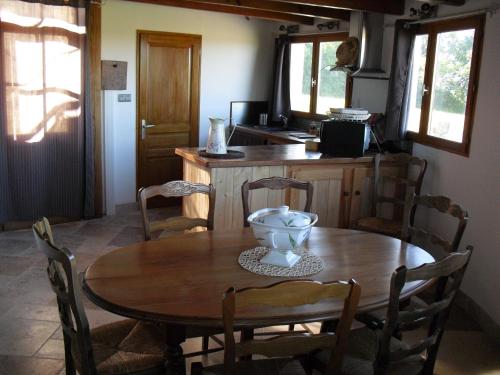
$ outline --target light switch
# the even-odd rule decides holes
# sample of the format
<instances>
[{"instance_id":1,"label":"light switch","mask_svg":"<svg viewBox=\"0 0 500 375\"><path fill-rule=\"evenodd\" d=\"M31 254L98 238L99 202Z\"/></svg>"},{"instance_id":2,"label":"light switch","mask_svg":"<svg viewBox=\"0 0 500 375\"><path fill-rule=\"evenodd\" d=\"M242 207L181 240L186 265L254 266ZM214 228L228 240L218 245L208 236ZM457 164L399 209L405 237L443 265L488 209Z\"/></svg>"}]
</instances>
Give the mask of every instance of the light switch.
<instances>
[{"instance_id":1,"label":"light switch","mask_svg":"<svg viewBox=\"0 0 500 375\"><path fill-rule=\"evenodd\" d=\"M131 102L131 94L118 94L118 102Z\"/></svg>"}]
</instances>

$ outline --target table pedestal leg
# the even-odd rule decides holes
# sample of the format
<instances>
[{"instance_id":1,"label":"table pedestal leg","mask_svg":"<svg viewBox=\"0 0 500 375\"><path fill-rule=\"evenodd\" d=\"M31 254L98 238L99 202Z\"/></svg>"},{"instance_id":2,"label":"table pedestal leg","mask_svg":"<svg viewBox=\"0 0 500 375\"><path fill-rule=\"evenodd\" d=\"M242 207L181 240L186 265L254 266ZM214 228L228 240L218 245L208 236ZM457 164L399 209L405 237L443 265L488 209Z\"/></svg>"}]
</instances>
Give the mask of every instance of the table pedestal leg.
<instances>
[{"instance_id":1,"label":"table pedestal leg","mask_svg":"<svg viewBox=\"0 0 500 375\"><path fill-rule=\"evenodd\" d=\"M181 343L185 341L186 332L184 326L166 324L166 343L165 356L166 354L165 373L167 375L186 375L186 366L182 348Z\"/></svg>"}]
</instances>

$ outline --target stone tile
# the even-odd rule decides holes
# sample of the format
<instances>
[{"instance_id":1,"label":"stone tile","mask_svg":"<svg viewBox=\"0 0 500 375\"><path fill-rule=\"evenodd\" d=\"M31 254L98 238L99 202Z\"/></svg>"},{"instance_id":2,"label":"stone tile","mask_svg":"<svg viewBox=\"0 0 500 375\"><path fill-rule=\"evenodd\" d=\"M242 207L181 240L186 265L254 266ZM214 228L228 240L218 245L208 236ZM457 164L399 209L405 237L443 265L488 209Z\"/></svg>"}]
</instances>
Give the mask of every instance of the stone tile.
<instances>
[{"instance_id":1,"label":"stone tile","mask_svg":"<svg viewBox=\"0 0 500 375\"><path fill-rule=\"evenodd\" d=\"M59 324L60 320L57 306L53 305L27 304L18 303L20 304L15 304L1 317L4 319L25 319L56 322Z\"/></svg>"},{"instance_id":2,"label":"stone tile","mask_svg":"<svg viewBox=\"0 0 500 375\"><path fill-rule=\"evenodd\" d=\"M53 339L59 340L63 340L63 333L62 328L60 325L59 328L54 332L50 338Z\"/></svg>"},{"instance_id":3,"label":"stone tile","mask_svg":"<svg viewBox=\"0 0 500 375\"><path fill-rule=\"evenodd\" d=\"M60 324L54 322L19 319L0 319L0 336L2 339L0 342L0 355L12 355L31 356L35 354L45 342L56 330Z\"/></svg>"},{"instance_id":4,"label":"stone tile","mask_svg":"<svg viewBox=\"0 0 500 375\"><path fill-rule=\"evenodd\" d=\"M58 246L63 247L65 247L71 251L75 250L83 244L85 240L85 237L75 234L67 234L63 233L58 235L54 234L54 240Z\"/></svg>"},{"instance_id":5,"label":"stone tile","mask_svg":"<svg viewBox=\"0 0 500 375\"><path fill-rule=\"evenodd\" d=\"M113 240L108 243L108 245L121 247L140 242L144 240L144 231L142 228L128 227L124 227L113 239Z\"/></svg>"},{"instance_id":6,"label":"stone tile","mask_svg":"<svg viewBox=\"0 0 500 375\"><path fill-rule=\"evenodd\" d=\"M477 331L463 331L445 330L438 354L435 370L435 374L442 375L448 374L453 375L469 375L473 374L496 375L500 375L500 345L494 343L485 333Z\"/></svg>"},{"instance_id":7,"label":"stone tile","mask_svg":"<svg viewBox=\"0 0 500 375\"><path fill-rule=\"evenodd\" d=\"M56 301L56 297L54 293L50 288L49 282L46 275L30 275L32 269L29 269L12 283L6 287L0 287L0 301L6 301L9 307L18 304L31 304L54 305Z\"/></svg>"},{"instance_id":8,"label":"stone tile","mask_svg":"<svg viewBox=\"0 0 500 375\"><path fill-rule=\"evenodd\" d=\"M89 221L78 230L75 233L75 234L84 238L91 237L96 237L109 235L110 232L118 232L121 228L111 227L108 225L104 225L99 222L93 222Z\"/></svg>"},{"instance_id":9,"label":"stone tile","mask_svg":"<svg viewBox=\"0 0 500 375\"><path fill-rule=\"evenodd\" d=\"M40 358L44 358L59 359L64 360L65 356L64 347L64 341L59 339L48 339L45 343L39 350L34 357Z\"/></svg>"},{"instance_id":10,"label":"stone tile","mask_svg":"<svg viewBox=\"0 0 500 375\"><path fill-rule=\"evenodd\" d=\"M11 285L17 278L17 276L12 276L0 275L0 287L6 288L11 286Z\"/></svg>"},{"instance_id":11,"label":"stone tile","mask_svg":"<svg viewBox=\"0 0 500 375\"><path fill-rule=\"evenodd\" d=\"M23 251L28 249L32 247L33 243L33 239L29 240L18 239L14 238L9 238L5 236L0 237L0 254L3 255L10 255L10 256L18 254Z\"/></svg>"},{"instance_id":12,"label":"stone tile","mask_svg":"<svg viewBox=\"0 0 500 375\"><path fill-rule=\"evenodd\" d=\"M106 324L107 324L122 320L127 318L106 311L99 308L95 309L89 308L85 308L90 327L93 328Z\"/></svg>"},{"instance_id":13,"label":"stone tile","mask_svg":"<svg viewBox=\"0 0 500 375\"><path fill-rule=\"evenodd\" d=\"M0 234L0 238L18 239L21 240L32 241L33 239L33 233L31 229L24 229L22 230L13 231L1 232Z\"/></svg>"},{"instance_id":14,"label":"stone tile","mask_svg":"<svg viewBox=\"0 0 500 375\"><path fill-rule=\"evenodd\" d=\"M35 358L16 356L0 356L0 375L56 375L60 374L64 366L64 361L60 360Z\"/></svg>"},{"instance_id":15,"label":"stone tile","mask_svg":"<svg viewBox=\"0 0 500 375\"><path fill-rule=\"evenodd\" d=\"M108 238L104 239L94 240L96 239L91 239L85 240L83 244L75 251L72 251L76 254L86 254L90 255L99 256L108 252L108 244L116 234L114 234Z\"/></svg>"},{"instance_id":16,"label":"stone tile","mask_svg":"<svg viewBox=\"0 0 500 375\"><path fill-rule=\"evenodd\" d=\"M31 267L34 263L32 259L23 257L13 256L0 256L0 275L9 276L17 276L19 275Z\"/></svg>"}]
</instances>

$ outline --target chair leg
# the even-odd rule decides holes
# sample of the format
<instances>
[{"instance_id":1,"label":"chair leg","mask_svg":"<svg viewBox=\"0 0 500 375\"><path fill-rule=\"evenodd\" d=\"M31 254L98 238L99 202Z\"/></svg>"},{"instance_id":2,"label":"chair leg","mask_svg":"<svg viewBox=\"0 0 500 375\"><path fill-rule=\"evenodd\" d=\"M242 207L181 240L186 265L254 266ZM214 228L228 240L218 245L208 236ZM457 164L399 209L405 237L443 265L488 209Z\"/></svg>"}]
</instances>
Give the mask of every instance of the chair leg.
<instances>
[{"instance_id":1,"label":"chair leg","mask_svg":"<svg viewBox=\"0 0 500 375\"><path fill-rule=\"evenodd\" d=\"M203 352L207 352L209 344L209 337L208 335L204 335L202 338L202 350Z\"/></svg>"},{"instance_id":2,"label":"chair leg","mask_svg":"<svg viewBox=\"0 0 500 375\"><path fill-rule=\"evenodd\" d=\"M65 359L65 363L66 375L76 375L76 370L73 359L71 351L71 340L65 333L63 337L64 339Z\"/></svg>"},{"instance_id":3,"label":"chair leg","mask_svg":"<svg viewBox=\"0 0 500 375\"><path fill-rule=\"evenodd\" d=\"M294 331L295 324L289 324L289 329L287 330L291 331Z\"/></svg>"},{"instance_id":4,"label":"chair leg","mask_svg":"<svg viewBox=\"0 0 500 375\"><path fill-rule=\"evenodd\" d=\"M251 340L254 338L254 329L250 328L244 328L246 329L241 329L241 335L240 342ZM252 355L247 355L249 356L243 356L239 358L241 362L242 361L248 361L252 359Z\"/></svg>"}]
</instances>

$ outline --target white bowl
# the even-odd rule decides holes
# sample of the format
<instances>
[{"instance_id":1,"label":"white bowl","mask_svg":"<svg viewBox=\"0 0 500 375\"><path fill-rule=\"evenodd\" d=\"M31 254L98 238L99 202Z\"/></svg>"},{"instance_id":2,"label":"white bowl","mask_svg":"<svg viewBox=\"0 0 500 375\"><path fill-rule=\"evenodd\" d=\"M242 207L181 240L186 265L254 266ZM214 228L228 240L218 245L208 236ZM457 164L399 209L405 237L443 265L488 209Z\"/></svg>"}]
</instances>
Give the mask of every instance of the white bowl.
<instances>
[{"instance_id":1,"label":"white bowl","mask_svg":"<svg viewBox=\"0 0 500 375\"><path fill-rule=\"evenodd\" d=\"M292 250L302 245L309 237L312 228L319 218L316 214L290 210L287 205L277 208L267 208L259 210L251 214L247 219L253 231L255 237L261 246L267 247L271 249L270 253L260 260L262 262L287 267L292 267L301 258L292 252Z\"/></svg>"}]
</instances>

